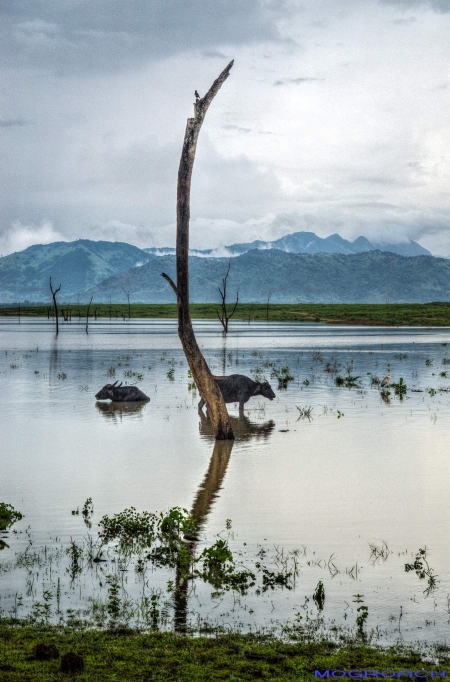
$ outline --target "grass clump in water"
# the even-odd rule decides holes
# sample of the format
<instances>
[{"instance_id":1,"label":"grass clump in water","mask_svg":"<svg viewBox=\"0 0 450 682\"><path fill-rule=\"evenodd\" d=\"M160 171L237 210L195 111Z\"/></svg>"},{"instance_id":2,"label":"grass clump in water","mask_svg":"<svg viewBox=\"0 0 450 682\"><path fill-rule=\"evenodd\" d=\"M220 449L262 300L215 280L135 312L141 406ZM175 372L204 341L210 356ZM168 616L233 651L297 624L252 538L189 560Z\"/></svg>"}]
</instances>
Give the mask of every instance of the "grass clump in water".
<instances>
[{"instance_id":1,"label":"grass clump in water","mask_svg":"<svg viewBox=\"0 0 450 682\"><path fill-rule=\"evenodd\" d=\"M11 527L14 523L22 519L23 515L18 511L10 504L2 502L0 502L0 531L4 531Z\"/></svg>"}]
</instances>

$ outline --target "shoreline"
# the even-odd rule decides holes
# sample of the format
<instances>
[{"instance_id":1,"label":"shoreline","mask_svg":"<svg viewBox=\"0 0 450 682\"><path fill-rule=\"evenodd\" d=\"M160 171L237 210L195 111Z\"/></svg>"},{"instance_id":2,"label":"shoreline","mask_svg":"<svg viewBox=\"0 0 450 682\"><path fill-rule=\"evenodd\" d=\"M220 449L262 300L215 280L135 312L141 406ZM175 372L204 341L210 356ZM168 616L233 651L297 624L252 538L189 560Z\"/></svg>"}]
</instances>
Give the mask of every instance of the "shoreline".
<instances>
[{"instance_id":1,"label":"shoreline","mask_svg":"<svg viewBox=\"0 0 450 682\"><path fill-rule=\"evenodd\" d=\"M96 630L40 624L21 624L16 621L0 620L0 677L4 682L62 680L68 678L61 668L69 653L76 654L80 668L76 676L77 680L105 682L128 682L132 680L172 680L191 682L215 680L234 682L256 679L267 679L273 681L328 679L335 677L401 677L437 677L445 677L448 672L450 648L444 643L427 649L399 643L388 648L367 644L357 638L340 644L324 639L314 641L306 634L299 633L297 641L286 642L271 635L230 633L211 636L195 636L156 632L146 633L119 627L113 630Z\"/></svg>"},{"instance_id":2,"label":"shoreline","mask_svg":"<svg viewBox=\"0 0 450 682\"><path fill-rule=\"evenodd\" d=\"M450 326L450 303L444 302L418 304L305 304L260 304L240 303L230 321L263 322L293 322L333 324L346 324L358 326L400 326L439 327ZM127 320L132 319L177 319L177 304L148 304L132 303L129 310L127 304L98 304L92 302L89 312L89 319ZM13 304L0 306L0 317L21 319L23 317L42 317L54 320L53 306L49 305L26 305ZM66 322L86 321L87 304L58 303L60 321L66 316ZM195 303L190 306L192 319L217 319L218 304L209 303L200 304Z\"/></svg>"}]
</instances>

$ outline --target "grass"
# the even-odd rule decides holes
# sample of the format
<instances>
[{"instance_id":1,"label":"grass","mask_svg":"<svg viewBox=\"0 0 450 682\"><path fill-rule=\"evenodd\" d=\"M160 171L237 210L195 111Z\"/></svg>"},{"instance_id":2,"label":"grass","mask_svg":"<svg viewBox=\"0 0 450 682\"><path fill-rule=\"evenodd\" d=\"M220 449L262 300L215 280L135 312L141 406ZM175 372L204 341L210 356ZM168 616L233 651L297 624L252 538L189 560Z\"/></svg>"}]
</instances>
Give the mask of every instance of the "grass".
<instances>
[{"instance_id":1,"label":"grass","mask_svg":"<svg viewBox=\"0 0 450 682\"><path fill-rule=\"evenodd\" d=\"M441 647L438 653L440 666L422 662L420 653L411 648L398 646L387 649L364 645L356 641L340 645L327 641L312 642L306 639L288 643L270 636L230 634L207 637L183 637L170 633L154 633L146 634L124 629L115 631L93 630L79 630L46 626L19 626L0 620L0 679L4 682L45 682L72 679L89 682L175 681L198 682L216 681L237 682L258 679L276 681L313 680L315 670L330 670L330 680L332 670L412 670L444 670L448 657L448 647ZM60 672L61 657L68 652L74 652L83 658L84 670L73 677ZM59 657L44 661L35 659L34 652L37 643L56 646Z\"/></svg>"},{"instance_id":2,"label":"grass","mask_svg":"<svg viewBox=\"0 0 450 682\"><path fill-rule=\"evenodd\" d=\"M270 304L267 316L267 304L239 304L232 320L259 321L294 321L373 325L440 326L450 326L450 302L437 302L422 304ZM176 304L137 304L131 304L131 318L175 318L177 315ZM97 304L91 304L91 318L95 314L100 318L128 319L128 306L116 304ZM191 304L192 317L196 319L217 319L218 304ZM20 308L21 317L34 316L52 317L52 309L48 306L40 305L32 306L28 305ZM87 310L87 305L70 304L62 305L74 322L85 319ZM19 310L17 305L0 307L0 316L18 316Z\"/></svg>"}]
</instances>

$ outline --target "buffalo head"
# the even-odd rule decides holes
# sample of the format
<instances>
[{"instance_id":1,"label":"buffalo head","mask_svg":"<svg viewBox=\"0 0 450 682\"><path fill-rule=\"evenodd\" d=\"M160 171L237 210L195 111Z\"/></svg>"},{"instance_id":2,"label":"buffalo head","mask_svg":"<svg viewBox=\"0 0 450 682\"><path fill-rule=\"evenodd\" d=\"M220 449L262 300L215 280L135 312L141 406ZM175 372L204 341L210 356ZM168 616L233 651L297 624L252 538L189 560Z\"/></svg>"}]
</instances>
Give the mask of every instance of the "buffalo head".
<instances>
[{"instance_id":1,"label":"buffalo head","mask_svg":"<svg viewBox=\"0 0 450 682\"><path fill-rule=\"evenodd\" d=\"M105 400L112 399L114 394L114 389L115 389L118 382L117 380L114 384L108 384L103 387L94 397L98 400ZM118 389L122 385L122 381L117 387Z\"/></svg>"},{"instance_id":2,"label":"buffalo head","mask_svg":"<svg viewBox=\"0 0 450 682\"><path fill-rule=\"evenodd\" d=\"M273 400L276 396L267 380L263 382L257 382L257 386L253 395L261 395L269 400Z\"/></svg>"}]
</instances>

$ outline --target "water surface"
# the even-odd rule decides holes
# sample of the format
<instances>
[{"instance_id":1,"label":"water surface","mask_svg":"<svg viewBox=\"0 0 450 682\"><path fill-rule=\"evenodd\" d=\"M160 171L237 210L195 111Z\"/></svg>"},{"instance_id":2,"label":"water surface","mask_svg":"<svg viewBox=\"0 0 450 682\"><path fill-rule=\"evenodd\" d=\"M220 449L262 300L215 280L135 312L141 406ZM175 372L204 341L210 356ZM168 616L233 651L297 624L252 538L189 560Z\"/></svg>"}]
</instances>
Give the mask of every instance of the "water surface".
<instances>
[{"instance_id":1,"label":"water surface","mask_svg":"<svg viewBox=\"0 0 450 682\"><path fill-rule=\"evenodd\" d=\"M220 537L229 537L230 547L248 563L261 546L273 555L275 547L299 551L299 573L294 590L278 590L236 600L225 594L211 606L210 586L193 582L187 601L191 617L207 617L248 627L267 626L293 618L298 613L318 616L311 597L319 580L324 583L326 597L323 617L340 625L354 625L359 594L369 609L367 629L377 629L383 639L434 640L447 638L449 625L450 446L450 329L355 327L340 325L234 322L226 339L215 321L195 322L199 343L215 374L239 373L269 378L278 397L272 402L253 397L247 404L243 418L229 405L237 438L225 456L217 452L209 422L197 412L197 400L173 320L96 321L86 335L83 324L63 324L56 340L51 322L41 319L0 320L0 356L2 428L0 432L0 500L11 503L26 516L1 538L9 545L0 554L2 564L0 608L11 611L18 594L23 596L23 614L55 584L56 576L13 567L14 557L26 548L31 535L34 547L56 548L85 539L87 530L80 515L71 514L90 496L94 502L93 536L100 518L131 506L154 511L180 506L203 514L202 543L210 544ZM117 380L136 384L152 398L149 404L127 407L95 402L94 394L106 383ZM106 592L90 574L63 588L62 609L81 607L88 596ZM403 569L420 548L426 548L429 565L437 578L435 589L427 591L427 580ZM371 376L382 378L389 373L405 381L409 390L402 401L392 392L383 400ZM153 570L146 578L151 588L164 590L169 575ZM294 379L281 391L271 373L287 366ZM141 578L130 568L124 578L130 596L141 590ZM359 388L336 387L335 376L359 375ZM390 554L374 561L369 544L380 547L386 542ZM299 408L312 407L311 419L301 418Z\"/></svg>"}]
</instances>

